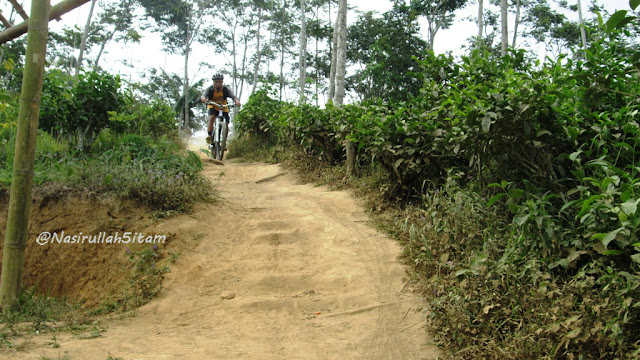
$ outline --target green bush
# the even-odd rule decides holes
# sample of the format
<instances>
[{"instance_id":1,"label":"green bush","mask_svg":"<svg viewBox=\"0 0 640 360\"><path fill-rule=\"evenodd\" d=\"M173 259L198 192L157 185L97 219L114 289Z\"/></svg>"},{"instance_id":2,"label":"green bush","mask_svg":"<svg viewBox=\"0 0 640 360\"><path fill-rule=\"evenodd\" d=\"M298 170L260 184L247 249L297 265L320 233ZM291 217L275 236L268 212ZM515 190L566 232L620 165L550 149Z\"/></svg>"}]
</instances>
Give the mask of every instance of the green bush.
<instances>
[{"instance_id":1,"label":"green bush","mask_svg":"<svg viewBox=\"0 0 640 360\"><path fill-rule=\"evenodd\" d=\"M321 109L314 106L279 103L268 98L267 92L257 94L240 130L249 135L257 134L280 146L298 146L309 155L341 165L343 161L342 141L346 138L355 143L360 164L380 164L392 182L386 188L393 197L426 213L423 219L413 217L405 226L410 261L423 276L425 287L433 296L433 321L444 342L464 350L456 358L632 358L640 356L636 347L640 339L640 168L636 151L640 146L638 61L640 54L624 31L605 32L596 30L585 58L549 60L542 65L520 50L499 58L480 49L460 58L429 53L421 60L422 94L407 102L389 103L378 101ZM264 118L275 109L279 115L276 119Z\"/></svg>"}]
</instances>

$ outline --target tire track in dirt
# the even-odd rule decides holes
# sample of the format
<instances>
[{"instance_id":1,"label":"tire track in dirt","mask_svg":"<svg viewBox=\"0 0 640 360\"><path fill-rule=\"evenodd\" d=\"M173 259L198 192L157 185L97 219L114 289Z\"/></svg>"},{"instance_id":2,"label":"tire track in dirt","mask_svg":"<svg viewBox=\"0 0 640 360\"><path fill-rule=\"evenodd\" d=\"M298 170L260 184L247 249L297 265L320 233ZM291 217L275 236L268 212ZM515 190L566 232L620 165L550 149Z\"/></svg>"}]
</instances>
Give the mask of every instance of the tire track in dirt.
<instances>
[{"instance_id":1,"label":"tire track in dirt","mask_svg":"<svg viewBox=\"0 0 640 360\"><path fill-rule=\"evenodd\" d=\"M323 187L301 184L278 165L229 163L224 166L207 164L203 173L217 184L222 200L215 204L198 204L191 215L183 215L163 221L154 227L155 233L176 232L178 238L171 246L179 255L178 261L172 265L160 296L138 310L137 316L105 321L106 330L99 338L82 340L70 334L58 334L59 349L44 345L52 336L36 336L27 352L5 353L9 359L32 359L41 355L56 358L67 353L71 359L103 359L110 355L127 359L437 359L439 352L422 328L424 315L417 311L422 305L412 293L402 293L404 268L396 261L401 249L396 243L367 225L367 216L355 200L345 192L332 192Z\"/></svg>"}]
</instances>

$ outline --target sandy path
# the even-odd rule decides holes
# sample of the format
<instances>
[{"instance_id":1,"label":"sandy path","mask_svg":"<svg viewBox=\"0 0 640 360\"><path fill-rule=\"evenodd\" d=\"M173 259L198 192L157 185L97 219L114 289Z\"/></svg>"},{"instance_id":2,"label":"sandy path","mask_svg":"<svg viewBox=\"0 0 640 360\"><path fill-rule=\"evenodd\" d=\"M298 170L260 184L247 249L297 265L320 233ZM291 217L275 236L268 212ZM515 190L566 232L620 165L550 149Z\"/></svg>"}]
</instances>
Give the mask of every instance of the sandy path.
<instances>
[{"instance_id":1,"label":"sandy path","mask_svg":"<svg viewBox=\"0 0 640 360\"><path fill-rule=\"evenodd\" d=\"M413 294L402 293L404 269L396 260L401 249L395 242L371 228L362 209L349 194L301 184L277 165L228 163L224 166L207 164L203 173L215 182L220 181L218 188L223 201L217 205L199 205L192 214L172 218L159 224L155 232L177 232L179 239L172 245L180 254L178 261L173 264L160 297L139 309L136 317L107 321L105 332L98 338L82 340L70 334L58 334L59 349L43 345L52 335L36 337L27 352L1 353L11 359L36 359L42 354L55 359L68 353L70 359L106 359L109 355L128 359L436 359L439 353L422 328L424 313L416 311L422 307ZM235 293L233 299L222 299L221 293Z\"/></svg>"}]
</instances>

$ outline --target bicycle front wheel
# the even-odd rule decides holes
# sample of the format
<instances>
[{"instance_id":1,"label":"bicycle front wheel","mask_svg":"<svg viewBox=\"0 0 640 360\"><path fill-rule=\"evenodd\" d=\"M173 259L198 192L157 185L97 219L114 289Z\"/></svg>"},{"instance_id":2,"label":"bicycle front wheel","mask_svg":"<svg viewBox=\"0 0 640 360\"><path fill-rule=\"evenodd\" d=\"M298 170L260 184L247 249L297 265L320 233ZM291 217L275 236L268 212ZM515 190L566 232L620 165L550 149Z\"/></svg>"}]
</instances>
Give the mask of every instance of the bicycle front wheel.
<instances>
[{"instance_id":1,"label":"bicycle front wheel","mask_svg":"<svg viewBox=\"0 0 640 360\"><path fill-rule=\"evenodd\" d=\"M222 121L221 131L220 152L220 156L219 160L222 161L223 159L227 141L227 125L226 121Z\"/></svg>"}]
</instances>

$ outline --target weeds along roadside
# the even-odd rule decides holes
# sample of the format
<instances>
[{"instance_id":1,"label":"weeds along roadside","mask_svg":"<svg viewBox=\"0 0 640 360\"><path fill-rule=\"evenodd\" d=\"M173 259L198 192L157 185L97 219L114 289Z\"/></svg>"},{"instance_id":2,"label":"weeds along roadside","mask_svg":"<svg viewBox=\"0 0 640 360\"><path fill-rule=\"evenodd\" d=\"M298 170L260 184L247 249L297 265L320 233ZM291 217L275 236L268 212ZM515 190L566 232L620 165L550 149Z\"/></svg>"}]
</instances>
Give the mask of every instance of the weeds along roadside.
<instances>
[{"instance_id":1,"label":"weeds along roadside","mask_svg":"<svg viewBox=\"0 0 640 360\"><path fill-rule=\"evenodd\" d=\"M230 147L229 155L293 164L305 179L340 187L350 183L370 195L369 206L387 231L403 242L405 258L414 268L414 281L427 298L431 331L454 359L587 359L592 358L625 359L640 357L640 243L638 237L640 195L636 150L640 144L640 128L635 116L640 107L636 95L640 90L639 81L627 77L629 53L616 46L618 33L593 42L588 61L567 59L537 67L521 50L501 59L479 51L460 59L430 54L421 63L424 83L421 95L408 102L391 104L379 101L321 109L307 105L292 105L271 100L268 87L253 94L236 120L239 137ZM345 181L342 140L346 137L356 144L360 175Z\"/></svg>"},{"instance_id":2,"label":"weeds along roadside","mask_svg":"<svg viewBox=\"0 0 640 360\"><path fill-rule=\"evenodd\" d=\"M174 141L129 134L122 135L106 130L100 133L93 145L93 151L88 153L69 149L69 144L46 133L39 133L35 169L34 199L68 199L72 201L76 197L114 197L124 200L133 200L153 212L152 217L160 218L187 211L198 201L212 201L212 184L200 173L203 165L195 153L185 153ZM126 248L123 274L127 279L123 281L123 287L96 307L88 309L62 297L58 299L30 288L21 299L18 311L6 315L0 319L0 347L7 349L20 348L30 335L36 332L47 332L70 331L82 337L97 335L102 331L99 317L110 313L121 314L131 314L138 307L153 299L162 288L162 281L177 255L164 248L145 246ZM1 172L3 181L10 182L11 169L8 164Z\"/></svg>"},{"instance_id":3,"label":"weeds along roadside","mask_svg":"<svg viewBox=\"0 0 640 360\"><path fill-rule=\"evenodd\" d=\"M452 359L532 359L558 359L571 351L569 339L577 339L584 330L598 338L596 343L577 342L578 349L573 351L588 354L588 358L610 354L611 358L633 358L637 356L631 343L616 343L607 338L605 327L620 320L612 296L602 296L599 287L593 287L594 278L589 265L581 269L575 264L562 271L552 271L545 261L520 256L514 247L517 243L513 237L519 232L507 215L487 206L487 199L479 196L475 191L459 187L454 180L422 195L422 200L408 204L404 200L388 196L389 176L378 166L363 167L358 178L348 178L344 165L332 166L314 156L307 155L298 147L269 147L259 141L240 138L230 145L229 156L251 161L278 162L295 171L303 181L326 185L335 190L350 190L363 200L377 227L399 241L403 246L402 261L412 268L409 278L410 287L420 292L425 300L425 311L428 317L427 328ZM615 356L616 351L627 355Z\"/></svg>"},{"instance_id":4,"label":"weeds along roadside","mask_svg":"<svg viewBox=\"0 0 640 360\"><path fill-rule=\"evenodd\" d=\"M196 153L185 151L178 142L174 109L159 101L146 103L121 90L119 77L104 73L87 73L71 86L63 74L51 70L45 78L34 170L34 202L45 199L110 198L136 202L153 212L153 217L160 218L187 211L196 203L202 201L214 201L213 186L201 173L203 165ZM0 347L9 348L21 347L22 342L13 339L17 334L28 337L35 332L66 330L78 332L80 336L98 336L100 332L99 319L94 316L113 312L128 314L157 295L161 288L163 278L177 256L164 248L151 247L130 248L123 254L127 276L123 288L95 309L85 309L64 298L54 298L36 289L26 290L20 301L19 311L7 314L0 321ZM2 89L0 94L0 195L8 200L8 191L11 181L14 153L18 94Z\"/></svg>"}]
</instances>

